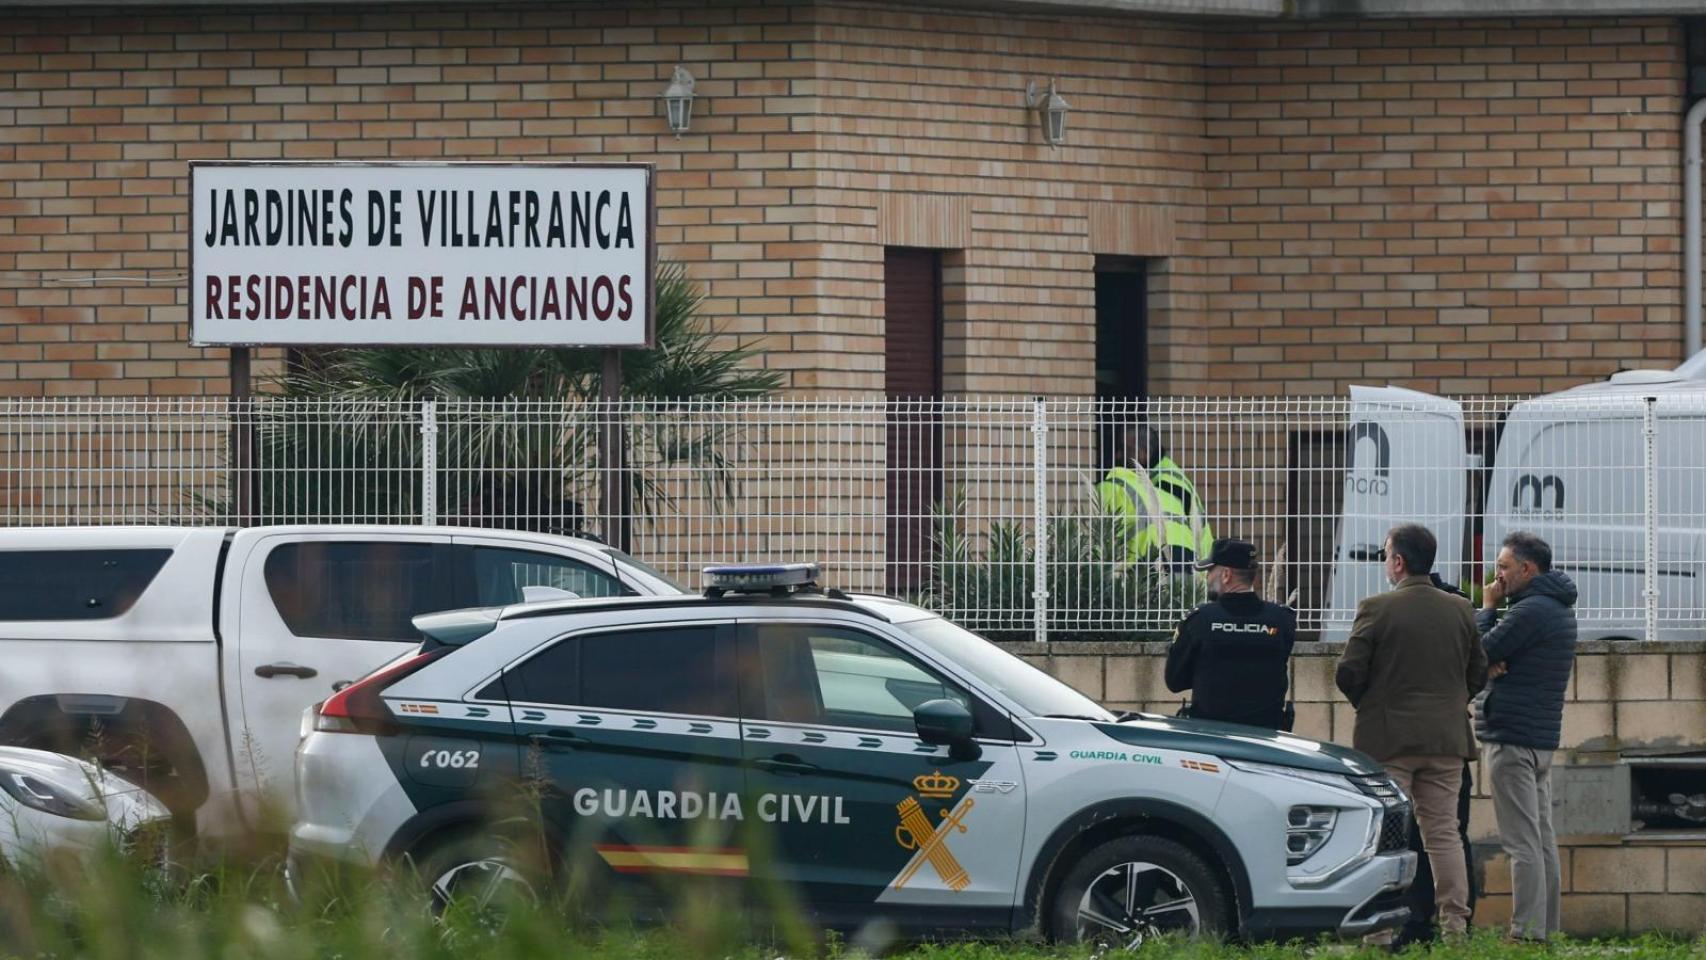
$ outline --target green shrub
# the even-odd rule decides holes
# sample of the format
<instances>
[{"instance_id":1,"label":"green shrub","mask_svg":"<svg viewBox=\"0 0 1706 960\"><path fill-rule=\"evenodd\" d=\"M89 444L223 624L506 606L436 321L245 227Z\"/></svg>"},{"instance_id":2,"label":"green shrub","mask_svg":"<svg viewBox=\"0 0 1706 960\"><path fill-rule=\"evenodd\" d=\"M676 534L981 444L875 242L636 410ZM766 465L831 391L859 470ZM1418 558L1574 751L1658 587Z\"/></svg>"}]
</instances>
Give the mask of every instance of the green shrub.
<instances>
[{"instance_id":1,"label":"green shrub","mask_svg":"<svg viewBox=\"0 0 1706 960\"><path fill-rule=\"evenodd\" d=\"M105 960L359 960L384 957L424 960L527 960L546 957L579 960L769 960L812 957L839 958L867 955L867 948L908 960L1089 960L1089 950L1010 940L896 945L827 937L777 938L751 936L739 923L739 912L685 892L670 906L668 926L642 929L628 924L589 925L571 920L554 902L511 904L497 924L458 912L436 920L423 909L419 891L399 878L379 874L353 875L308 886L299 902L286 895L273 857L227 857L168 880L147 864L107 850L90 859L53 858L0 872L0 957ZM1569 941L1547 950L1502 944L1496 932L1482 931L1462 945L1413 949L1410 955L1438 960L1534 960L1555 955L1579 960L1697 960L1706 956L1706 941L1651 936L1621 941ZM1323 956L1373 960L1388 956L1384 951L1348 945L1256 944L1162 940L1127 954L1137 960L1302 960Z\"/></svg>"},{"instance_id":2,"label":"green shrub","mask_svg":"<svg viewBox=\"0 0 1706 960\"><path fill-rule=\"evenodd\" d=\"M1128 522L1106 512L1094 501L1081 515L1058 518L1048 523L1047 624L1049 640L1164 640L1171 636L1171 627L1156 629L1152 612L1188 610L1203 599L1201 579L1191 576L1172 576L1161 564L1130 561ZM1027 525L1016 521L993 521L980 531L969 528L965 488L957 487L933 507L929 582L913 599L996 641L1022 641L1035 637L1035 583L1034 545Z\"/></svg>"},{"instance_id":3,"label":"green shrub","mask_svg":"<svg viewBox=\"0 0 1706 960\"><path fill-rule=\"evenodd\" d=\"M441 403L436 435L435 514L462 522L564 533L590 528L612 537L611 519L595 520L602 486L611 476L603 461L606 426L619 419L626 433L624 511L643 521L675 510L680 488L665 478L691 475L701 496L719 504L732 503L739 493L729 449L738 449L745 424L704 417L697 402L764 399L781 389L781 374L752 366L755 350L722 336L701 313L702 292L678 263L662 262L657 271L655 347L623 354L621 398L645 402L616 412L600 405L603 350L593 349L410 347L327 349L268 385L270 397L255 406L236 461L252 484L250 519L271 523L348 522L408 522L422 515L424 441L417 413L423 400ZM236 494L225 490L190 498L200 513L222 519L235 516Z\"/></svg>"}]
</instances>

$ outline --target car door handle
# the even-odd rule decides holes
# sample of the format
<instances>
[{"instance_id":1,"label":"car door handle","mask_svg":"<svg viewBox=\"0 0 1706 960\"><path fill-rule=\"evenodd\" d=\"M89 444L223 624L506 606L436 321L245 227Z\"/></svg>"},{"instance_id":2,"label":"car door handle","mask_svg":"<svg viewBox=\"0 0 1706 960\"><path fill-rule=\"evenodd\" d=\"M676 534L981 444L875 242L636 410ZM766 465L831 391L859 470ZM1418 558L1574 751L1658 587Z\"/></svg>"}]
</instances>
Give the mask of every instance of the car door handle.
<instances>
[{"instance_id":1,"label":"car door handle","mask_svg":"<svg viewBox=\"0 0 1706 960\"><path fill-rule=\"evenodd\" d=\"M306 679L315 677L317 673L316 669L287 662L267 664L256 667L254 671L255 675L264 678L271 678L279 676L288 676Z\"/></svg>"},{"instance_id":2,"label":"car door handle","mask_svg":"<svg viewBox=\"0 0 1706 960\"><path fill-rule=\"evenodd\" d=\"M533 735L531 739L533 743L546 750L569 750L590 745L590 741L570 731L564 730L550 730L543 733Z\"/></svg>"},{"instance_id":3,"label":"car door handle","mask_svg":"<svg viewBox=\"0 0 1706 960\"><path fill-rule=\"evenodd\" d=\"M754 762L755 766L766 771L782 775L798 775L816 772L820 769L817 765L805 762L795 755L789 754L781 754L773 757L759 759Z\"/></svg>"}]
</instances>

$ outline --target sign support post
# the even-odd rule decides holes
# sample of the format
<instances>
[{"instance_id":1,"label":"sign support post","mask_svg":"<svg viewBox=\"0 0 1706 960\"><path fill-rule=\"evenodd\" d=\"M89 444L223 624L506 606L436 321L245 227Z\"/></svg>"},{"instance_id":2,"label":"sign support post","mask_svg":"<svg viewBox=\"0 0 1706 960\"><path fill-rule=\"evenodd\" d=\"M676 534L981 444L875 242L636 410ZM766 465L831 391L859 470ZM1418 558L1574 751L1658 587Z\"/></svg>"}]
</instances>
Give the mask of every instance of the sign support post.
<instances>
[{"instance_id":1,"label":"sign support post","mask_svg":"<svg viewBox=\"0 0 1706 960\"><path fill-rule=\"evenodd\" d=\"M233 523L238 526L248 526L256 512L256 497L255 428L252 395L251 349L246 346L232 346L229 351L229 403L230 431L228 456L230 489Z\"/></svg>"},{"instance_id":2,"label":"sign support post","mask_svg":"<svg viewBox=\"0 0 1706 960\"><path fill-rule=\"evenodd\" d=\"M605 534L609 545L625 551L630 549L631 538L632 486L626 462L627 443L625 413L621 408L622 363L620 350L607 349L602 352L602 371L600 381L600 402L605 415L601 422L601 465L603 469L603 481L601 487L602 513L606 519Z\"/></svg>"}]
</instances>

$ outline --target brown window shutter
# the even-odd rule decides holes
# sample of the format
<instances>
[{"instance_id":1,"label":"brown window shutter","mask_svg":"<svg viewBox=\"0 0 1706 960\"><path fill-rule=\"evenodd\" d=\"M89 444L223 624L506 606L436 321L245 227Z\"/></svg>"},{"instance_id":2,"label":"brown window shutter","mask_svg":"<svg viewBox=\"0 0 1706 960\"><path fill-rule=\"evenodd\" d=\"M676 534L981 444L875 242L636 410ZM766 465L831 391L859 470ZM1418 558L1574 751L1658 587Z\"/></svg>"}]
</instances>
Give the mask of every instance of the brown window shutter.
<instances>
[{"instance_id":1,"label":"brown window shutter","mask_svg":"<svg viewBox=\"0 0 1706 960\"><path fill-rule=\"evenodd\" d=\"M936 251L889 248L885 255L885 316L886 394L891 403L887 419L887 518L886 577L890 593L903 594L917 590L926 583L930 559L931 509L942 493L942 432L938 413L919 401L940 397L941 317L940 258Z\"/></svg>"}]
</instances>

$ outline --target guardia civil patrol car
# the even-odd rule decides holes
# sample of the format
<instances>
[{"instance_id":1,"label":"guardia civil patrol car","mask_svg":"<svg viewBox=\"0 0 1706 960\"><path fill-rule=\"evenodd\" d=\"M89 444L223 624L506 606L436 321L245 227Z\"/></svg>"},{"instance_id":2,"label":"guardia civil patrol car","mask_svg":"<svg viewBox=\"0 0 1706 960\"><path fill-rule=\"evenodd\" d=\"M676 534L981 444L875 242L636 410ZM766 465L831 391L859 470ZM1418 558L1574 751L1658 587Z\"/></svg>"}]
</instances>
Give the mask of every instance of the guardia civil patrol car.
<instances>
[{"instance_id":1,"label":"guardia civil patrol car","mask_svg":"<svg viewBox=\"0 0 1706 960\"><path fill-rule=\"evenodd\" d=\"M1399 923L1416 859L1406 848L1410 802L1373 761L1343 747L1251 728L1145 715L1116 716L1049 675L931 612L893 599L818 590L814 566L708 568L705 596L552 601L419 617L421 649L339 692L308 715L296 762L301 819L291 835L291 872L298 877L316 861L413 863L441 901L521 877L505 818L525 796L553 853L548 866L639 890L667 890L675 874L726 887L757 911L771 890L788 889L823 926L847 929L877 920L917 934L1005 932L1126 945L1163 932L1268 936L1365 933Z\"/></svg>"}]
</instances>

